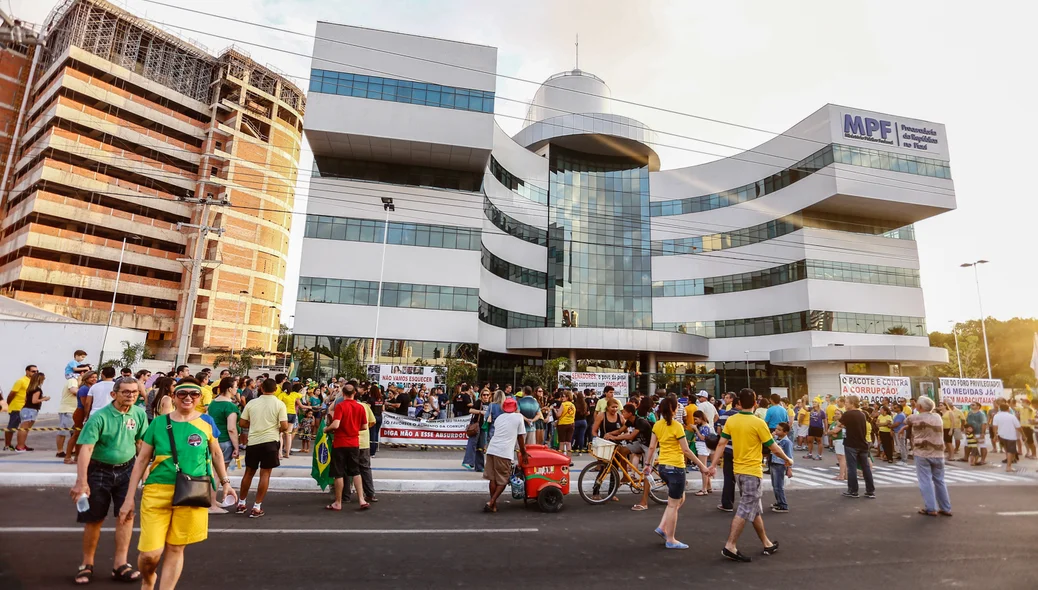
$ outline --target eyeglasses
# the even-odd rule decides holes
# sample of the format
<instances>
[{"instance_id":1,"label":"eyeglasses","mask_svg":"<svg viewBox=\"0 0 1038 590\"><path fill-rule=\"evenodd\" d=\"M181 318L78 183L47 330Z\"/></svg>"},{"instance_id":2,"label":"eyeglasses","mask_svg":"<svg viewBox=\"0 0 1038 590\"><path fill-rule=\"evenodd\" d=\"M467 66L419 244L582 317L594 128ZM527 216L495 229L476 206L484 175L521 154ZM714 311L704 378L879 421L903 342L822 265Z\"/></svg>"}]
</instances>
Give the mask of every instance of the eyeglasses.
<instances>
[{"instance_id":1,"label":"eyeglasses","mask_svg":"<svg viewBox=\"0 0 1038 590\"><path fill-rule=\"evenodd\" d=\"M175 396L180 399L186 399L189 395L192 399L196 399L201 397L201 392L197 391L189 391L191 392L183 391L178 391L180 392L175 392Z\"/></svg>"}]
</instances>

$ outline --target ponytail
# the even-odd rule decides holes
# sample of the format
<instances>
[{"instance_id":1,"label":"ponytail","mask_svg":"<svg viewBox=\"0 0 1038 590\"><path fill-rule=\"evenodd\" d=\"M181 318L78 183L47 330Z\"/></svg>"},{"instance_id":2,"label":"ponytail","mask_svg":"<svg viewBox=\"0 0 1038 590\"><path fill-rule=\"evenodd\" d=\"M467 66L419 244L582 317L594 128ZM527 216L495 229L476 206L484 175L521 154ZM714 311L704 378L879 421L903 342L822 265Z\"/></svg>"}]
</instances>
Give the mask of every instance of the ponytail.
<instances>
[{"instance_id":1,"label":"ponytail","mask_svg":"<svg viewBox=\"0 0 1038 590\"><path fill-rule=\"evenodd\" d=\"M660 411L661 416L665 421L667 426L670 426L672 422L676 408L676 401L670 397L666 397L661 400Z\"/></svg>"}]
</instances>

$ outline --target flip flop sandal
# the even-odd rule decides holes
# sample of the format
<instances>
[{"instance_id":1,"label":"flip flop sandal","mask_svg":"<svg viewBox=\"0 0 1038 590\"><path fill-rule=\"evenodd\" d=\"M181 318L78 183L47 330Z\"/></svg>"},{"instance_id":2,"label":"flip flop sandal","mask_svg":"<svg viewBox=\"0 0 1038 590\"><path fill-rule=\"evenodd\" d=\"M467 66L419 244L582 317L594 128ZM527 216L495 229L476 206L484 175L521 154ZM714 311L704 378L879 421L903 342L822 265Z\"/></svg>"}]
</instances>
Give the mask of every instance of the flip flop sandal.
<instances>
[{"instance_id":1,"label":"flip flop sandal","mask_svg":"<svg viewBox=\"0 0 1038 590\"><path fill-rule=\"evenodd\" d=\"M938 514L937 512L933 512L927 511L924 509L920 509L919 511L918 509L918 514L926 516L936 517Z\"/></svg>"},{"instance_id":2,"label":"flip flop sandal","mask_svg":"<svg viewBox=\"0 0 1038 590\"><path fill-rule=\"evenodd\" d=\"M342 510L341 506L338 508L334 507L334 506L330 504L325 506L325 510L334 511L340 511Z\"/></svg>"},{"instance_id":3,"label":"flip flop sandal","mask_svg":"<svg viewBox=\"0 0 1038 590\"><path fill-rule=\"evenodd\" d=\"M699 490L693 495L696 496L704 496L709 495L709 492L705 490Z\"/></svg>"},{"instance_id":4,"label":"flip flop sandal","mask_svg":"<svg viewBox=\"0 0 1038 590\"><path fill-rule=\"evenodd\" d=\"M937 512L937 514L942 516L951 517L953 516L952 512L948 511L944 511L942 510Z\"/></svg>"},{"instance_id":5,"label":"flip flop sandal","mask_svg":"<svg viewBox=\"0 0 1038 590\"><path fill-rule=\"evenodd\" d=\"M483 508L483 512L486 513L488 513L493 512L489 503L485 503Z\"/></svg>"},{"instance_id":6,"label":"flip flop sandal","mask_svg":"<svg viewBox=\"0 0 1038 590\"><path fill-rule=\"evenodd\" d=\"M126 583L130 583L139 581L141 576L140 572L134 568L131 564L127 563L112 570L112 579Z\"/></svg>"},{"instance_id":7,"label":"flip flop sandal","mask_svg":"<svg viewBox=\"0 0 1038 590\"><path fill-rule=\"evenodd\" d=\"M93 567L92 563L91 565L80 565L74 578L75 585L86 585L92 583Z\"/></svg>"},{"instance_id":8,"label":"flip flop sandal","mask_svg":"<svg viewBox=\"0 0 1038 590\"><path fill-rule=\"evenodd\" d=\"M632 512L633 511L644 511L648 509L648 507L643 505L637 504L631 507Z\"/></svg>"},{"instance_id":9,"label":"flip flop sandal","mask_svg":"<svg viewBox=\"0 0 1038 590\"><path fill-rule=\"evenodd\" d=\"M363 503L362 505L361 503L357 509L358 511L362 511L370 509L371 507L370 503Z\"/></svg>"}]
</instances>

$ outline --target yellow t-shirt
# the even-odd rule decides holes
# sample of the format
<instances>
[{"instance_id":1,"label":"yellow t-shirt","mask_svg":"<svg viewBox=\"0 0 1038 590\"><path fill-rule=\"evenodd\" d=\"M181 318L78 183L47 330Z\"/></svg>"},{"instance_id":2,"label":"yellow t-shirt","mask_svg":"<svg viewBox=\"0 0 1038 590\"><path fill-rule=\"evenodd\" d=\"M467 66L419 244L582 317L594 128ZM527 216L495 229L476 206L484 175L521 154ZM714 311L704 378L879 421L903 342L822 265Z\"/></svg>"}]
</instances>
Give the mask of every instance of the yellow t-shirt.
<instances>
[{"instance_id":1,"label":"yellow t-shirt","mask_svg":"<svg viewBox=\"0 0 1038 590\"><path fill-rule=\"evenodd\" d=\"M287 414L292 415L296 415L296 401L303 397L301 393L296 392L282 394L279 398L285 405Z\"/></svg>"},{"instance_id":2,"label":"yellow t-shirt","mask_svg":"<svg viewBox=\"0 0 1038 590\"><path fill-rule=\"evenodd\" d=\"M29 376L23 376L12 385L10 392L13 396L9 404L9 409L11 413L21 410L24 406L26 393L30 380Z\"/></svg>"},{"instance_id":3,"label":"yellow t-shirt","mask_svg":"<svg viewBox=\"0 0 1038 590\"><path fill-rule=\"evenodd\" d=\"M685 440L685 432L680 422L673 420L669 426L664 419L660 419L654 424L652 431L658 440L659 448L658 460L660 465L685 468L685 457L680 445L680 440Z\"/></svg>"},{"instance_id":4,"label":"yellow t-shirt","mask_svg":"<svg viewBox=\"0 0 1038 590\"><path fill-rule=\"evenodd\" d=\"M871 421L867 420L866 423L866 442L871 443L872 439L872 425Z\"/></svg>"},{"instance_id":5,"label":"yellow t-shirt","mask_svg":"<svg viewBox=\"0 0 1038 590\"><path fill-rule=\"evenodd\" d=\"M791 422L794 420L795 415L793 407L789 406L791 407L787 407L787 411L789 418Z\"/></svg>"},{"instance_id":6,"label":"yellow t-shirt","mask_svg":"<svg viewBox=\"0 0 1038 590\"><path fill-rule=\"evenodd\" d=\"M205 413L208 406L212 401L213 395L212 387L208 385L203 385L201 388L201 395L196 405L196 409L200 412Z\"/></svg>"},{"instance_id":7,"label":"yellow t-shirt","mask_svg":"<svg viewBox=\"0 0 1038 590\"><path fill-rule=\"evenodd\" d=\"M79 386L79 380L74 377L67 380L63 391L59 406L59 413L73 413L77 407L77 394Z\"/></svg>"},{"instance_id":8,"label":"yellow t-shirt","mask_svg":"<svg viewBox=\"0 0 1038 590\"><path fill-rule=\"evenodd\" d=\"M805 426L809 425L810 417L810 413L806 408L801 408L797 416L798 425Z\"/></svg>"},{"instance_id":9,"label":"yellow t-shirt","mask_svg":"<svg viewBox=\"0 0 1038 590\"><path fill-rule=\"evenodd\" d=\"M952 415L951 419L952 423L952 428L962 428L965 421L965 416L960 408L956 408L952 410Z\"/></svg>"},{"instance_id":10,"label":"yellow t-shirt","mask_svg":"<svg viewBox=\"0 0 1038 590\"><path fill-rule=\"evenodd\" d=\"M882 415L877 418L877 424L879 428L879 432L884 432L888 433L891 432L891 425L893 421L893 417L888 415Z\"/></svg>"},{"instance_id":11,"label":"yellow t-shirt","mask_svg":"<svg viewBox=\"0 0 1038 590\"><path fill-rule=\"evenodd\" d=\"M596 402L595 413L601 413L605 412L607 408L608 398L604 397L600 399Z\"/></svg>"},{"instance_id":12,"label":"yellow t-shirt","mask_svg":"<svg viewBox=\"0 0 1038 590\"><path fill-rule=\"evenodd\" d=\"M367 415L367 423L370 427L359 431L359 449L370 449L370 428L373 428L376 421L375 416L370 406L366 403L362 402L357 402L364 407Z\"/></svg>"},{"instance_id":13,"label":"yellow t-shirt","mask_svg":"<svg viewBox=\"0 0 1038 590\"><path fill-rule=\"evenodd\" d=\"M835 413L838 408L835 403L830 403L826 409L827 423L832 423L834 420Z\"/></svg>"},{"instance_id":14,"label":"yellow t-shirt","mask_svg":"<svg viewBox=\"0 0 1038 590\"><path fill-rule=\"evenodd\" d=\"M571 425L575 423L575 406L572 402L564 401L560 406L560 413L558 421L558 426Z\"/></svg>"},{"instance_id":15,"label":"yellow t-shirt","mask_svg":"<svg viewBox=\"0 0 1038 590\"><path fill-rule=\"evenodd\" d=\"M733 470L735 474L743 474L763 478L762 462L763 458L762 445L770 445L773 441L772 433L768 428L766 422L749 412L742 411L729 417L722 432L721 436L728 439L733 451Z\"/></svg>"},{"instance_id":16,"label":"yellow t-shirt","mask_svg":"<svg viewBox=\"0 0 1038 590\"><path fill-rule=\"evenodd\" d=\"M1019 407L1019 420L1022 427L1032 427L1031 421L1034 420L1036 413L1035 409L1028 405Z\"/></svg>"},{"instance_id":17,"label":"yellow t-shirt","mask_svg":"<svg viewBox=\"0 0 1038 590\"><path fill-rule=\"evenodd\" d=\"M952 428L951 413L946 410L942 415L942 427L947 430Z\"/></svg>"},{"instance_id":18,"label":"yellow t-shirt","mask_svg":"<svg viewBox=\"0 0 1038 590\"><path fill-rule=\"evenodd\" d=\"M903 405L903 412L906 417L906 418L913 413L913 411L910 405L906 403L906 404Z\"/></svg>"}]
</instances>

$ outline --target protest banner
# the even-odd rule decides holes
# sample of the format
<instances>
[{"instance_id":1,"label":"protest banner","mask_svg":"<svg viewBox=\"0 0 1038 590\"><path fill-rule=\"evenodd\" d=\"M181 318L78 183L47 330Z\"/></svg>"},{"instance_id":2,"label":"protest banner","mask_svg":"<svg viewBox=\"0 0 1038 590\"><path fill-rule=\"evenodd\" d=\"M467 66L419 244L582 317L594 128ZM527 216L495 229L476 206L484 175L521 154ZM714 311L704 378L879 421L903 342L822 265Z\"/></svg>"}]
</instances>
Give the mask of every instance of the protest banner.
<instances>
[{"instance_id":1,"label":"protest banner","mask_svg":"<svg viewBox=\"0 0 1038 590\"><path fill-rule=\"evenodd\" d=\"M876 402L895 401L899 398L907 400L912 398L911 381L910 377L859 375L840 374L841 396L855 395L859 397L861 401Z\"/></svg>"},{"instance_id":2,"label":"protest banner","mask_svg":"<svg viewBox=\"0 0 1038 590\"><path fill-rule=\"evenodd\" d=\"M436 371L436 367L424 366L396 365L387 365L368 365L367 370L369 380L378 382L380 386L384 388L392 385L406 389L412 386L418 387L424 385L430 390L436 386L443 386L444 380Z\"/></svg>"},{"instance_id":3,"label":"protest banner","mask_svg":"<svg viewBox=\"0 0 1038 590\"><path fill-rule=\"evenodd\" d=\"M608 384L614 388L614 397L626 399L629 395L629 379L627 373L604 373L570 372L558 372L559 386L566 387L574 387L578 390L593 389L600 395Z\"/></svg>"},{"instance_id":4,"label":"protest banner","mask_svg":"<svg viewBox=\"0 0 1038 590\"><path fill-rule=\"evenodd\" d=\"M979 403L983 406L992 406L997 399L1002 399L1006 397L1002 381L998 379L966 379L941 377L939 381L941 401L953 404L957 406L968 405L974 402Z\"/></svg>"},{"instance_id":5,"label":"protest banner","mask_svg":"<svg viewBox=\"0 0 1038 590\"><path fill-rule=\"evenodd\" d=\"M441 420L425 421L384 412L379 443L386 444L419 445L424 446L463 446L467 443L468 437L465 432L470 420L468 416Z\"/></svg>"}]
</instances>

